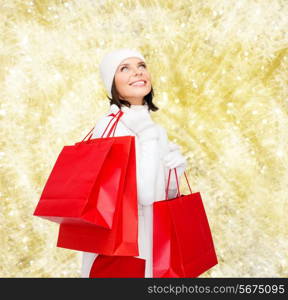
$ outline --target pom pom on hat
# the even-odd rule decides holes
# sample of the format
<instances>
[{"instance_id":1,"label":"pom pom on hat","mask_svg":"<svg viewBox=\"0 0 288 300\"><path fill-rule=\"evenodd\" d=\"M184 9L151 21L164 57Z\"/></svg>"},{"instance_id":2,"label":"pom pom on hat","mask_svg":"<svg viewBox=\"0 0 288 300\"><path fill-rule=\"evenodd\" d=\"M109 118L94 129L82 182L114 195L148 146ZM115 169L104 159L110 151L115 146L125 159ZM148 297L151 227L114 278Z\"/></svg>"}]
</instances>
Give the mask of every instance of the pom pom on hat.
<instances>
[{"instance_id":1,"label":"pom pom on hat","mask_svg":"<svg viewBox=\"0 0 288 300\"><path fill-rule=\"evenodd\" d=\"M135 49L123 48L121 48L116 50L106 53L102 59L99 65L100 73L102 79L107 92L110 98L112 97L111 90L114 76L117 68L122 61L130 57L137 57L145 61L144 57L143 56L140 52Z\"/></svg>"}]
</instances>

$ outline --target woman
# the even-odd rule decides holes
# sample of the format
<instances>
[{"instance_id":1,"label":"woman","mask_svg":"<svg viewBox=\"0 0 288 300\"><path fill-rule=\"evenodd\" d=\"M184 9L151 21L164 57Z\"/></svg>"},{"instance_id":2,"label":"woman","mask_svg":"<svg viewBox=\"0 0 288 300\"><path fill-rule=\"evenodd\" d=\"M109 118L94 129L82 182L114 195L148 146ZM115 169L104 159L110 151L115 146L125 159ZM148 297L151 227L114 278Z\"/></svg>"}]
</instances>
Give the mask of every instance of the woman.
<instances>
[{"instance_id":1,"label":"woman","mask_svg":"<svg viewBox=\"0 0 288 300\"><path fill-rule=\"evenodd\" d=\"M135 136L136 158L137 191L138 201L138 235L139 257L145 259L145 277L153 277L152 261L153 245L153 202L158 201L165 200L165 190L167 183L169 169L176 168L179 181L186 167L186 159L181 155L179 145L169 142L165 129L161 126L153 121L150 116L150 111L157 111L158 109L153 103L153 89L151 83L151 77L147 68L143 55L134 49L121 48L106 54L103 58L100 64L100 73L109 97L110 103L110 109L105 116L98 121L93 131L92 138L100 138L111 119L110 113L116 114L121 109L124 113L121 117L116 128L114 136L122 136L131 135ZM89 277L90 270L93 263L98 254L95 253L83 252L82 268L81 277ZM177 187L175 177L171 171L169 190L168 193L168 199L174 198L177 193Z\"/></svg>"}]
</instances>

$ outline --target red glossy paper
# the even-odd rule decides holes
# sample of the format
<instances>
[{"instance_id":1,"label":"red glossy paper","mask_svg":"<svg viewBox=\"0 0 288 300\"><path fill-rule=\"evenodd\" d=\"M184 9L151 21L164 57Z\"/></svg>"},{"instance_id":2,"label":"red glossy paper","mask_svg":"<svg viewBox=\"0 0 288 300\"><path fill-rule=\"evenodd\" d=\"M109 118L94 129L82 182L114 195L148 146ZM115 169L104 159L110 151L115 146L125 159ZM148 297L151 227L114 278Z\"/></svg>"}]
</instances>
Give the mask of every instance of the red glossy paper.
<instances>
[{"instance_id":1,"label":"red glossy paper","mask_svg":"<svg viewBox=\"0 0 288 300\"><path fill-rule=\"evenodd\" d=\"M199 192L180 196L180 191L176 198L163 201L154 202L153 209L153 277L177 277L181 278L188 277L188 278L197 277L218 263L210 228L203 203Z\"/></svg>"},{"instance_id":2,"label":"red glossy paper","mask_svg":"<svg viewBox=\"0 0 288 300\"><path fill-rule=\"evenodd\" d=\"M126 142L130 141L130 150L128 163L123 186L123 192L119 194L116 207L112 229L107 229L87 224L80 226L76 224L60 224L57 246L60 247L82 251L98 253L106 255L139 256L138 243L138 214L137 193L136 170L135 141L135 136L125 136Z\"/></svg>"},{"instance_id":3,"label":"red glossy paper","mask_svg":"<svg viewBox=\"0 0 288 300\"><path fill-rule=\"evenodd\" d=\"M34 212L34 215L59 223L74 224L82 224L89 223L106 228L112 228L113 219L115 211L118 194L121 194L129 157L131 143L127 137L105 137L107 138L91 139L79 142L72 146L64 146L58 157L42 192L40 199Z\"/></svg>"},{"instance_id":4,"label":"red glossy paper","mask_svg":"<svg viewBox=\"0 0 288 300\"><path fill-rule=\"evenodd\" d=\"M144 259L126 256L112 256L98 255L95 260L91 268L89 276L91 278L144 278L145 274L145 261Z\"/></svg>"}]
</instances>

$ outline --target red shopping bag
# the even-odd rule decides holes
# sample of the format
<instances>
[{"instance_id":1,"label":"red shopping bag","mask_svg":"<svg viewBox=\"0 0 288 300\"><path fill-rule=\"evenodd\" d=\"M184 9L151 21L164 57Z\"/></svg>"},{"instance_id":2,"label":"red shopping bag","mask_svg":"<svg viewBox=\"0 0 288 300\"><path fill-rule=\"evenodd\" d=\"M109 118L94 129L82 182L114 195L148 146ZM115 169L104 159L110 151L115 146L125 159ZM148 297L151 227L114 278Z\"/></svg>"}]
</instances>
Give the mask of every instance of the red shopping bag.
<instances>
[{"instance_id":1,"label":"red shopping bag","mask_svg":"<svg viewBox=\"0 0 288 300\"><path fill-rule=\"evenodd\" d=\"M57 243L57 247L65 248L82 251L98 253L106 255L139 256L138 243L138 211L137 192L136 169L135 136L124 136L120 138L126 139L131 141L129 157L126 174L123 186L123 190L118 198L112 228L108 229L95 226L92 224L82 224L81 226L77 224L60 224Z\"/></svg>"},{"instance_id":2,"label":"red shopping bag","mask_svg":"<svg viewBox=\"0 0 288 300\"><path fill-rule=\"evenodd\" d=\"M112 256L98 255L93 263L90 271L89 278L144 278L145 274L145 260L140 258L125 256Z\"/></svg>"},{"instance_id":3,"label":"red shopping bag","mask_svg":"<svg viewBox=\"0 0 288 300\"><path fill-rule=\"evenodd\" d=\"M176 198L168 200L167 196L171 170L169 170L168 183L166 191L166 200L155 202L153 206L153 277L173 277L186 278L197 277L204 272L216 265L218 262L208 221L203 204L200 193L192 193L185 171L185 177L190 190L191 194L187 195L180 195L179 187L176 168L174 169L177 183L178 191Z\"/></svg>"},{"instance_id":4,"label":"red shopping bag","mask_svg":"<svg viewBox=\"0 0 288 300\"><path fill-rule=\"evenodd\" d=\"M107 228L111 228L115 211L117 198L123 188L123 184L126 172L129 156L131 144L131 139L119 137L110 137L111 131L116 128L117 123L121 114L114 119L116 120L106 138L91 139L92 133L87 141L83 141L93 129L86 135L82 141L70 146L64 146L58 157L50 175L46 183L34 213L34 215L59 223L73 223L75 224L90 223Z\"/></svg>"}]
</instances>

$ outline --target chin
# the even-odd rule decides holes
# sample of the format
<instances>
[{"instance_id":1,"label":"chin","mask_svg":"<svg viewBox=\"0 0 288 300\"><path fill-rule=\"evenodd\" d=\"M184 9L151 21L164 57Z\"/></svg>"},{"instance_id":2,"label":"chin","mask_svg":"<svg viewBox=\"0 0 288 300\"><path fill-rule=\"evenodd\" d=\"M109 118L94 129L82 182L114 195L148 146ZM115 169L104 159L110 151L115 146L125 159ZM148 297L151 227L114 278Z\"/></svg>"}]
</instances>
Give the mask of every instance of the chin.
<instances>
[{"instance_id":1,"label":"chin","mask_svg":"<svg viewBox=\"0 0 288 300\"><path fill-rule=\"evenodd\" d=\"M132 93L131 91L131 94L139 96L144 96L148 94L151 90L151 86L149 89L148 87L144 89L135 90L134 89Z\"/></svg>"},{"instance_id":2,"label":"chin","mask_svg":"<svg viewBox=\"0 0 288 300\"><path fill-rule=\"evenodd\" d=\"M133 96L136 97L143 97L144 98L148 93L149 92L145 93L134 93Z\"/></svg>"}]
</instances>

